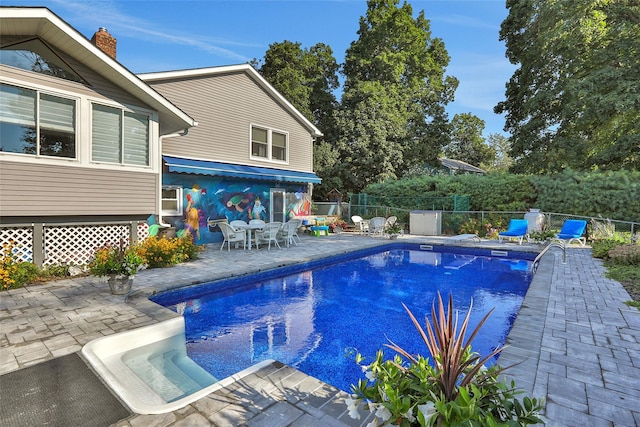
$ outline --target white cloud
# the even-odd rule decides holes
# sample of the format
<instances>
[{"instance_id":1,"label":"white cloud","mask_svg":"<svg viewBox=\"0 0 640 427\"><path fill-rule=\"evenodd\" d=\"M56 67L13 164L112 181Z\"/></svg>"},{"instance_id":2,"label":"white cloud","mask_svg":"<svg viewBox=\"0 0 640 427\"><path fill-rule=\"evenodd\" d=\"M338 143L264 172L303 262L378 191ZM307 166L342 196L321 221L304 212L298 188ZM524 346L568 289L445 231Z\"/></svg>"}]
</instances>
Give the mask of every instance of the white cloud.
<instances>
[{"instance_id":1,"label":"white cloud","mask_svg":"<svg viewBox=\"0 0 640 427\"><path fill-rule=\"evenodd\" d=\"M231 59L235 61L245 62L251 59L233 50L222 47L220 45L235 46L256 46L233 40L229 40L196 34L182 34L173 27L168 32L160 29L150 21L133 17L121 12L115 2L82 2L71 0L52 0L56 5L65 10L65 20L73 22L77 28L77 23L82 23L82 26L94 28L105 27L112 33L125 33L130 37L136 37L153 42L169 43L175 45L192 47L208 53Z\"/></svg>"}]
</instances>

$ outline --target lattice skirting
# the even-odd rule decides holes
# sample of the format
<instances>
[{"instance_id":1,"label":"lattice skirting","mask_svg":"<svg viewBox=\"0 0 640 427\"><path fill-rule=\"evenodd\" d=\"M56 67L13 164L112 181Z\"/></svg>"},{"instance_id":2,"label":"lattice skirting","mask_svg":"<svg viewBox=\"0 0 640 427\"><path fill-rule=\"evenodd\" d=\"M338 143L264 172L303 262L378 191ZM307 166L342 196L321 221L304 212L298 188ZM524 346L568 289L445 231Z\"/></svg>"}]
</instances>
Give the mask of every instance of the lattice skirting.
<instances>
[{"instance_id":1,"label":"lattice skirting","mask_svg":"<svg viewBox=\"0 0 640 427\"><path fill-rule=\"evenodd\" d=\"M43 265L85 265L91 261L96 249L107 244L130 243L130 224L86 225L45 225L43 229L44 253L45 255ZM12 245L12 252L19 261L33 262L33 246L34 234L33 227L1 227L0 232L0 244L4 246L8 244ZM136 228L138 241L148 238L148 225L144 223L138 223Z\"/></svg>"}]
</instances>

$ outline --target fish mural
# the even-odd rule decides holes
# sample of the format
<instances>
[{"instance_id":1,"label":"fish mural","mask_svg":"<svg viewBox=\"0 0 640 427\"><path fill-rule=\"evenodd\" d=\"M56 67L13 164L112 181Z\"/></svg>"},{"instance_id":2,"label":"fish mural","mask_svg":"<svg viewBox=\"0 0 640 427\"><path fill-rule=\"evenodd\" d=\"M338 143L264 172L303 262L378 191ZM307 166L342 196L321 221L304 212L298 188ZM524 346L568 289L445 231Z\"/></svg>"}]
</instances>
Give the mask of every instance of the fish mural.
<instances>
[{"instance_id":1,"label":"fish mural","mask_svg":"<svg viewBox=\"0 0 640 427\"><path fill-rule=\"evenodd\" d=\"M163 221L175 227L178 235L188 233L193 237L196 244L215 243L223 240L221 231L217 223L235 220L249 221L251 219L260 219L268 221L269 217L270 195L270 189L276 186L274 182L262 181L255 182L246 180L213 176L197 176L189 174L170 173L163 176L163 184L183 187L183 216L164 216ZM292 184L283 187L286 191L285 202L286 213L289 218L304 215L310 215L311 201L306 191L307 185Z\"/></svg>"}]
</instances>

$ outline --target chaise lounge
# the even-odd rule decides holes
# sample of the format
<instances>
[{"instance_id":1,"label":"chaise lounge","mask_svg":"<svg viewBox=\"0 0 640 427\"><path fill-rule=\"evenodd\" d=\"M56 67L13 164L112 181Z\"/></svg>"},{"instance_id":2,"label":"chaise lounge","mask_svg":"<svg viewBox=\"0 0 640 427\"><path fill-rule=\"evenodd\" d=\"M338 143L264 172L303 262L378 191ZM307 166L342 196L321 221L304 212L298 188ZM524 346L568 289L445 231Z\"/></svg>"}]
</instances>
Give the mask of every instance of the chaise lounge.
<instances>
[{"instance_id":1,"label":"chaise lounge","mask_svg":"<svg viewBox=\"0 0 640 427\"><path fill-rule=\"evenodd\" d=\"M502 242L504 238L510 239L514 239L518 240L519 244L521 245L525 237L526 237L528 241L528 220L524 219L511 219L507 230L499 233L499 241Z\"/></svg>"}]
</instances>

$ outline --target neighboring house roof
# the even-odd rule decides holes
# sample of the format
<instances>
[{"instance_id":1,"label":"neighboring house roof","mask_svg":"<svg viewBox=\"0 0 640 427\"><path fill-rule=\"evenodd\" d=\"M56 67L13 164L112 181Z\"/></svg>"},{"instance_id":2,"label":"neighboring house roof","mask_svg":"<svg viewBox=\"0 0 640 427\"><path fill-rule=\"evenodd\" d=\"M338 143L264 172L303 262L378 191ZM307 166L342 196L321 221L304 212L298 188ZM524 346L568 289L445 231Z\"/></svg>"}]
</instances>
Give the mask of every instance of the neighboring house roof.
<instances>
[{"instance_id":1,"label":"neighboring house roof","mask_svg":"<svg viewBox=\"0 0 640 427\"><path fill-rule=\"evenodd\" d=\"M183 70L138 74L138 77L147 82L195 77L199 77L220 75L232 73L244 72L266 91L276 99L286 110L300 121L309 131L315 137L319 137L323 135L318 128L302 114L283 96L254 68L248 64L233 65Z\"/></svg>"},{"instance_id":2,"label":"neighboring house roof","mask_svg":"<svg viewBox=\"0 0 640 427\"><path fill-rule=\"evenodd\" d=\"M7 36L38 36L44 40L50 45L64 52L98 73L113 83L134 96L159 113L159 120L162 134L171 134L197 125L196 121L157 92L118 62L110 57L84 36L47 8L39 7L0 7L0 34Z\"/></svg>"},{"instance_id":3,"label":"neighboring house roof","mask_svg":"<svg viewBox=\"0 0 640 427\"><path fill-rule=\"evenodd\" d=\"M440 160L442 166L453 171L463 171L480 174L484 174L487 172L482 169L462 161L452 159L442 158L438 160Z\"/></svg>"}]
</instances>

